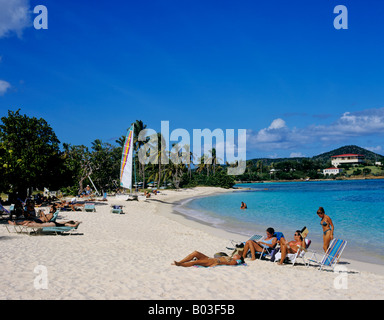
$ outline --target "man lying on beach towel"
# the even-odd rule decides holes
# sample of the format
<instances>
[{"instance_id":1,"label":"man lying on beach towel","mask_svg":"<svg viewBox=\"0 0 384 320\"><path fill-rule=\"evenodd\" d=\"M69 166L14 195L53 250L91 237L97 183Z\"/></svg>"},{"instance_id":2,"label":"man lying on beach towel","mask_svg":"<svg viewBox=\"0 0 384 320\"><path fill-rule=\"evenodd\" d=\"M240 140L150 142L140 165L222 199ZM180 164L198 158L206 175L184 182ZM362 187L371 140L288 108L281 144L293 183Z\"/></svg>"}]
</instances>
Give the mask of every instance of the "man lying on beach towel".
<instances>
[{"instance_id":1,"label":"man lying on beach towel","mask_svg":"<svg viewBox=\"0 0 384 320\"><path fill-rule=\"evenodd\" d=\"M224 256L216 258L211 258L197 251L195 251L180 261L178 262L174 261L173 265L185 267L198 266L211 267L219 265L234 265L243 264L244 262L243 258L239 254L235 254L232 258L228 256Z\"/></svg>"}]
</instances>

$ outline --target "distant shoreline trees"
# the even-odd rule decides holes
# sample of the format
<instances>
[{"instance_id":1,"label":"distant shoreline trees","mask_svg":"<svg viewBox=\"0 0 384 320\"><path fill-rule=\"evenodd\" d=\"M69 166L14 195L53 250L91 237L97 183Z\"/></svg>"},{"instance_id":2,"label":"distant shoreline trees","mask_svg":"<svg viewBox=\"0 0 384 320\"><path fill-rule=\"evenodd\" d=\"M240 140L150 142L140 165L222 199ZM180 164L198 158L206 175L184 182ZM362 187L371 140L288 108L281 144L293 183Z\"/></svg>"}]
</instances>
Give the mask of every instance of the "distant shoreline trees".
<instances>
[{"instance_id":1,"label":"distant shoreline trees","mask_svg":"<svg viewBox=\"0 0 384 320\"><path fill-rule=\"evenodd\" d=\"M83 145L72 145L64 142L60 150L60 142L52 129L44 119L21 115L19 108L16 112L8 111L8 115L1 118L0 129L0 193L17 193L20 198L25 196L29 187L42 191L44 187L54 190L61 190L65 194L78 195L87 184L91 184L88 176L100 191L111 191L119 189L120 183L119 179L121 156L125 140L125 134L116 140L115 144L105 143L98 139L92 142L90 148ZM227 167L233 165L228 163L221 165L222 159L218 159L215 149L210 150L210 154L205 154L200 157L196 166L191 163L196 159L189 146L172 145L171 151L165 149L162 135L158 133L158 153L149 158L152 163L144 164L139 162L137 154L145 143L137 139L138 133L147 127L141 120L136 120L134 146L135 153L134 165L136 181L139 188L146 188L150 182L151 186L179 188L201 186L214 186L226 188L232 188L237 181L243 182L309 179L325 179L321 169L330 167L330 152L313 158L275 159L256 159L246 161L246 171L240 176L232 176L227 174ZM356 168L350 175L371 174L372 168ZM346 146L347 150L356 150L357 146ZM344 149L340 148L334 151L341 153ZM184 161L188 157L190 162ZM375 173L382 172L375 169Z\"/></svg>"}]
</instances>

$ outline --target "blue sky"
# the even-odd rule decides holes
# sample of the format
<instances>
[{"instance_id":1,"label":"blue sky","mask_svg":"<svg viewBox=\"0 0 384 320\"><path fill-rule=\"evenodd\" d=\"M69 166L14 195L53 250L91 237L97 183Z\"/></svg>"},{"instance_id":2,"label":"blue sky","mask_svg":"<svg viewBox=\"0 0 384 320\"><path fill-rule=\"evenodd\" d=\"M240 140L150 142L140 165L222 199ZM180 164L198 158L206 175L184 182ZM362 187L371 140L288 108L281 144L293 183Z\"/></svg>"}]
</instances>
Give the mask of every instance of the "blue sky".
<instances>
[{"instance_id":1,"label":"blue sky","mask_svg":"<svg viewBox=\"0 0 384 320\"><path fill-rule=\"evenodd\" d=\"M89 145L96 139L111 143L125 133L131 122L139 119L158 132L162 120L169 121L171 129L184 128L190 132L194 129L247 129L247 158L266 157L312 156L349 144L356 144L384 155L384 5L383 1L323 0L262 1L256 0L233 1L221 0L188 1L184 0L119 1L0 0L0 116L5 116L8 109L15 110L21 108L21 113L46 119L62 142ZM35 30L33 7L44 4L48 10L48 30ZM335 30L333 22L337 14L333 13L335 6L342 4L348 8L348 30Z\"/></svg>"}]
</instances>

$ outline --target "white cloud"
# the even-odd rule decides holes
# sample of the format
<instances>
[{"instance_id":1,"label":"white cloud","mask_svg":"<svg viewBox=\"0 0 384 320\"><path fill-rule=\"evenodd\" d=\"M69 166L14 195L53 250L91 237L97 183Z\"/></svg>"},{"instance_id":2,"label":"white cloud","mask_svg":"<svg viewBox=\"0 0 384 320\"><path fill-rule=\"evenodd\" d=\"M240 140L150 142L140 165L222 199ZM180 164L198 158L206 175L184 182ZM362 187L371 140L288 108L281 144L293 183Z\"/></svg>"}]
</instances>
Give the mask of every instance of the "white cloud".
<instances>
[{"instance_id":1,"label":"white cloud","mask_svg":"<svg viewBox=\"0 0 384 320\"><path fill-rule=\"evenodd\" d=\"M256 132L247 129L247 144L252 148L263 150L292 149L296 149L304 147L310 144L323 143L323 144L346 141L350 137L375 136L384 134L384 108L377 109L369 109L356 112L346 112L336 121L328 125L312 125L302 128L289 128L284 120L279 118L272 121L271 125Z\"/></svg>"},{"instance_id":2,"label":"white cloud","mask_svg":"<svg viewBox=\"0 0 384 320\"><path fill-rule=\"evenodd\" d=\"M383 149L381 146L378 146L374 147L363 147L366 149L376 153L380 153L384 150Z\"/></svg>"},{"instance_id":3,"label":"white cloud","mask_svg":"<svg viewBox=\"0 0 384 320\"><path fill-rule=\"evenodd\" d=\"M302 157L306 157L306 155L305 155L300 152L292 152L289 157L291 158Z\"/></svg>"},{"instance_id":4,"label":"white cloud","mask_svg":"<svg viewBox=\"0 0 384 320\"><path fill-rule=\"evenodd\" d=\"M20 38L23 30L27 27L32 25L31 18L31 14L29 0L0 0L0 38L7 36L15 32Z\"/></svg>"},{"instance_id":5,"label":"white cloud","mask_svg":"<svg viewBox=\"0 0 384 320\"><path fill-rule=\"evenodd\" d=\"M4 95L9 88L11 88L11 87L10 83L6 82L8 81L0 80L0 96Z\"/></svg>"}]
</instances>

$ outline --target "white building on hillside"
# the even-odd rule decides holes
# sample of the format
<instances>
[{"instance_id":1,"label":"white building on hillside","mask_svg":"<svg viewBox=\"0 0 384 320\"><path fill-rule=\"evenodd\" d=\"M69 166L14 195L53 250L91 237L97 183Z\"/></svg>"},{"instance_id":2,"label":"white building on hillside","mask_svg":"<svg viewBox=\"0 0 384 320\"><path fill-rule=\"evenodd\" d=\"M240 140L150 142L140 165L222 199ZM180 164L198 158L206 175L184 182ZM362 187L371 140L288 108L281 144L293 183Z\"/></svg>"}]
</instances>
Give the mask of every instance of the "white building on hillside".
<instances>
[{"instance_id":1,"label":"white building on hillside","mask_svg":"<svg viewBox=\"0 0 384 320\"><path fill-rule=\"evenodd\" d=\"M326 175L326 174L331 175L331 174L334 175L338 174L344 171L343 170L342 168L326 168L328 169L323 169L323 174Z\"/></svg>"},{"instance_id":2,"label":"white building on hillside","mask_svg":"<svg viewBox=\"0 0 384 320\"><path fill-rule=\"evenodd\" d=\"M359 164L364 163L364 155L358 154L344 154L340 155L336 155L331 157L332 166L337 167L341 164Z\"/></svg>"}]
</instances>

